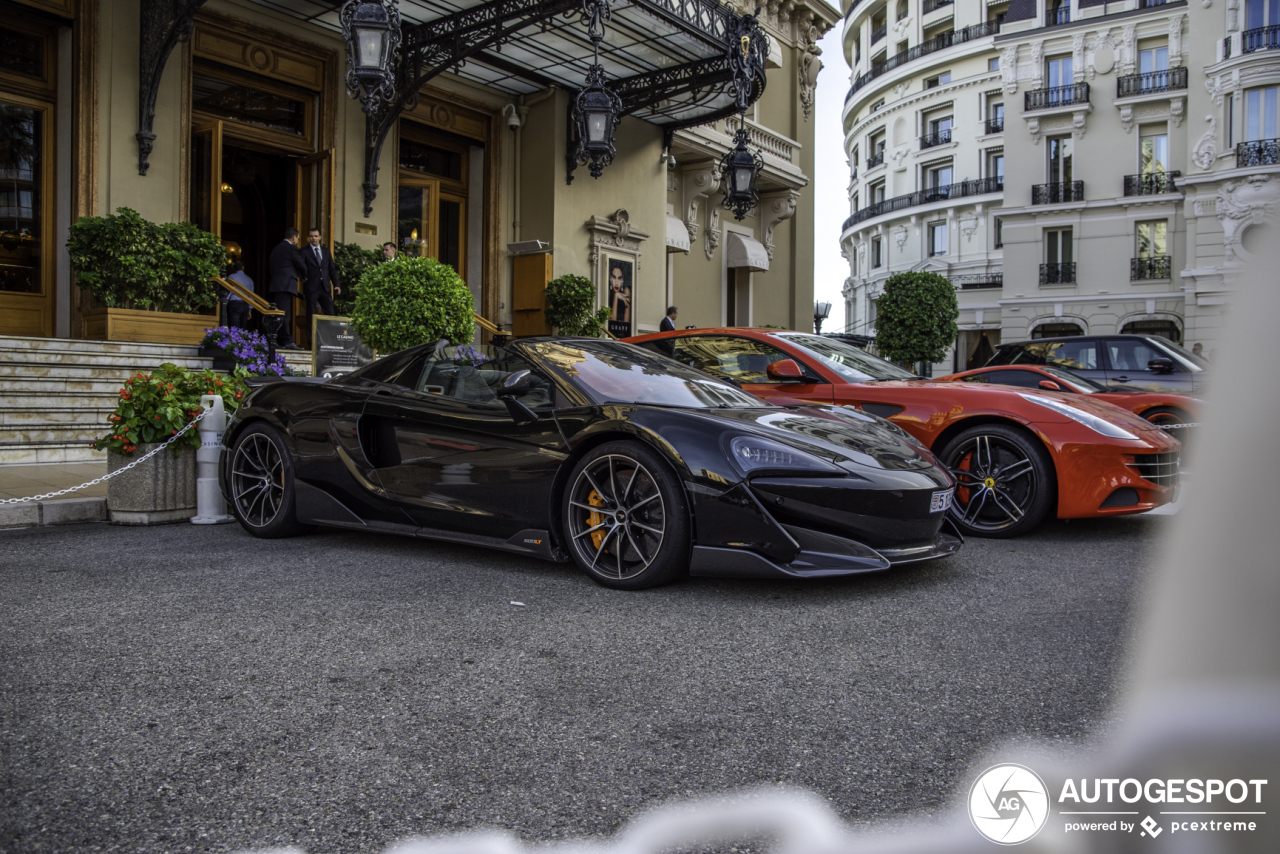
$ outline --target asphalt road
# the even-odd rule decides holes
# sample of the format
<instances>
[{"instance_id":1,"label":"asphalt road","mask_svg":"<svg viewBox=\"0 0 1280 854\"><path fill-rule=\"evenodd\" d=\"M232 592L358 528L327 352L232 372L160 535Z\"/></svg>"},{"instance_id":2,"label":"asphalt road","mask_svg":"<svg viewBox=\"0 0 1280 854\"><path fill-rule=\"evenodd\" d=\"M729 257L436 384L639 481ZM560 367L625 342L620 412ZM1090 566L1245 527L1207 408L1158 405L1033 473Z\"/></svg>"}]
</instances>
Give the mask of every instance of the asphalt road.
<instances>
[{"instance_id":1,"label":"asphalt road","mask_svg":"<svg viewBox=\"0 0 1280 854\"><path fill-rule=\"evenodd\" d=\"M970 784L971 761L1010 738L1079 744L1106 721L1146 564L1167 518L1054 523L1019 541L971 541L956 558L872 576L810 583L693 580L641 594L606 591L567 566L415 540L331 533L284 541L254 541L236 526L135 529L94 526L0 532L0 851L217 851L292 844L308 852L374 852L408 835L497 825L533 841L610 834L642 808L689 795L780 783L816 790L849 822L942 809Z\"/></svg>"}]
</instances>

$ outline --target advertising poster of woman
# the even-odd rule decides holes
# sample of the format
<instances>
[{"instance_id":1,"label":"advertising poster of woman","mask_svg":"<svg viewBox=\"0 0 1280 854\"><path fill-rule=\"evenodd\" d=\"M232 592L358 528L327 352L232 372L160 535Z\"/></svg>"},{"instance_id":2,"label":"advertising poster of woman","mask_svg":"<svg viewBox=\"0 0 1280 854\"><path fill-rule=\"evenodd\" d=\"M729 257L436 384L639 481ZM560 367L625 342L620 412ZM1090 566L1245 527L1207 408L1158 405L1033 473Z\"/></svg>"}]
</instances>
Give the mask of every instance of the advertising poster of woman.
<instances>
[{"instance_id":1,"label":"advertising poster of woman","mask_svg":"<svg viewBox=\"0 0 1280 854\"><path fill-rule=\"evenodd\" d=\"M634 334L632 315L634 303L633 280L633 261L609 257L606 266L608 276L606 285L607 305L609 309L608 329L610 333L619 338L628 337Z\"/></svg>"}]
</instances>

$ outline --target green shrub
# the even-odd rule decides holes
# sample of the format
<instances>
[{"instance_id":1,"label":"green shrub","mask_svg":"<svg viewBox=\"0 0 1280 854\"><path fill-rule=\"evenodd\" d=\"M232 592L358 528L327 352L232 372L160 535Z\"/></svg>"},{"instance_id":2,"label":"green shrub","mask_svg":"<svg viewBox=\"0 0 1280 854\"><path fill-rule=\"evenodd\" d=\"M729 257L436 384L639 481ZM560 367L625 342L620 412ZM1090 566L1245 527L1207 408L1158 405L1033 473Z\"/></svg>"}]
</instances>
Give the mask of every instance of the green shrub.
<instances>
[{"instance_id":1,"label":"green shrub","mask_svg":"<svg viewBox=\"0 0 1280 854\"><path fill-rule=\"evenodd\" d=\"M545 292L547 321L553 326L558 328L560 335L597 337L607 321L609 313L607 306L595 310L596 290L592 282L585 277L567 273L549 282Z\"/></svg>"},{"instance_id":2,"label":"green shrub","mask_svg":"<svg viewBox=\"0 0 1280 854\"><path fill-rule=\"evenodd\" d=\"M131 457L138 445L166 441L193 420L201 412L200 397L205 394L216 394L222 397L225 411L231 416L249 390L244 379L246 372L240 369L232 376L221 375L209 370L197 371L166 362L150 373L140 371L128 379L120 390L117 407L108 418L109 430L92 444L96 449ZM199 429L193 428L174 444L173 451L178 454L183 446L200 447Z\"/></svg>"},{"instance_id":3,"label":"green shrub","mask_svg":"<svg viewBox=\"0 0 1280 854\"><path fill-rule=\"evenodd\" d=\"M353 326L363 343L384 355L416 345L446 339L455 344L469 343L474 337L473 296L453 267L431 258L402 258L394 262L379 264L366 271L361 281L351 315Z\"/></svg>"},{"instance_id":4,"label":"green shrub","mask_svg":"<svg viewBox=\"0 0 1280 854\"><path fill-rule=\"evenodd\" d=\"M353 310L360 282L366 272L378 264L382 258L381 250L365 250L357 244L335 242L334 247L334 259L338 272L342 293L334 297L335 310L338 315L349 316Z\"/></svg>"},{"instance_id":5,"label":"green shrub","mask_svg":"<svg viewBox=\"0 0 1280 854\"><path fill-rule=\"evenodd\" d=\"M876 342L880 355L885 359L905 364L940 361L957 336L958 307L954 288L950 281L939 274L920 272L894 274L886 281L884 292L877 302Z\"/></svg>"},{"instance_id":6,"label":"green shrub","mask_svg":"<svg viewBox=\"0 0 1280 854\"><path fill-rule=\"evenodd\" d=\"M78 285L89 290L100 303L107 307L156 310L183 313L198 313L217 304L217 286L208 279L223 272L226 254L218 236L205 231L190 223L156 224L144 219L133 210L123 207L107 217L83 217L71 226L67 247Z\"/></svg>"}]
</instances>

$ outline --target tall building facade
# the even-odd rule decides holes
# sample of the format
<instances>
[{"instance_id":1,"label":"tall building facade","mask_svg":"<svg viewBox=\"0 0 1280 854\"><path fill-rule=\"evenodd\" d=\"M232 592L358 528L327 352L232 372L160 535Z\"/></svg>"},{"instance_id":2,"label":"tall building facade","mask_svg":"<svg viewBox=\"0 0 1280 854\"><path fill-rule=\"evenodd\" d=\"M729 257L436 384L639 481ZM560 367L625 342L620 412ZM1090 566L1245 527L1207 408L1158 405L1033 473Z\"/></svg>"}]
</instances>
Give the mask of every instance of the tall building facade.
<instances>
[{"instance_id":1,"label":"tall building facade","mask_svg":"<svg viewBox=\"0 0 1280 854\"><path fill-rule=\"evenodd\" d=\"M947 371L981 365L999 341L1067 334L1149 333L1213 350L1236 268L1245 262L1280 197L1280 182L1271 184L1278 157L1275 104L1280 71L1265 55L1280 46L1280 27L1265 0L1213 4L1138 0L1014 0L1008 3L856 0L846 8L845 50L854 74L843 118L851 167L851 213L840 238L852 273L844 289L849 331L875 334L875 303L889 274L926 269L946 275L957 287L961 331L951 355L933 369Z\"/></svg>"}]
</instances>

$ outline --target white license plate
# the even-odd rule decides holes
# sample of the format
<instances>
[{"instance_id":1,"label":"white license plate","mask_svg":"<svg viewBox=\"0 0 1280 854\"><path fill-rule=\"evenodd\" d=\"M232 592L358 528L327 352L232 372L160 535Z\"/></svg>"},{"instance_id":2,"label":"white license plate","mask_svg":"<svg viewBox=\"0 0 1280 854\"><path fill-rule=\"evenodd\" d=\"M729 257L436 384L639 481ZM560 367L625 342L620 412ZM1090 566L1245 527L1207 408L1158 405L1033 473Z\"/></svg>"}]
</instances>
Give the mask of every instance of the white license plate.
<instances>
[{"instance_id":1,"label":"white license plate","mask_svg":"<svg viewBox=\"0 0 1280 854\"><path fill-rule=\"evenodd\" d=\"M954 492L951 489L946 491L932 493L930 512L932 513L945 512L950 508Z\"/></svg>"}]
</instances>

